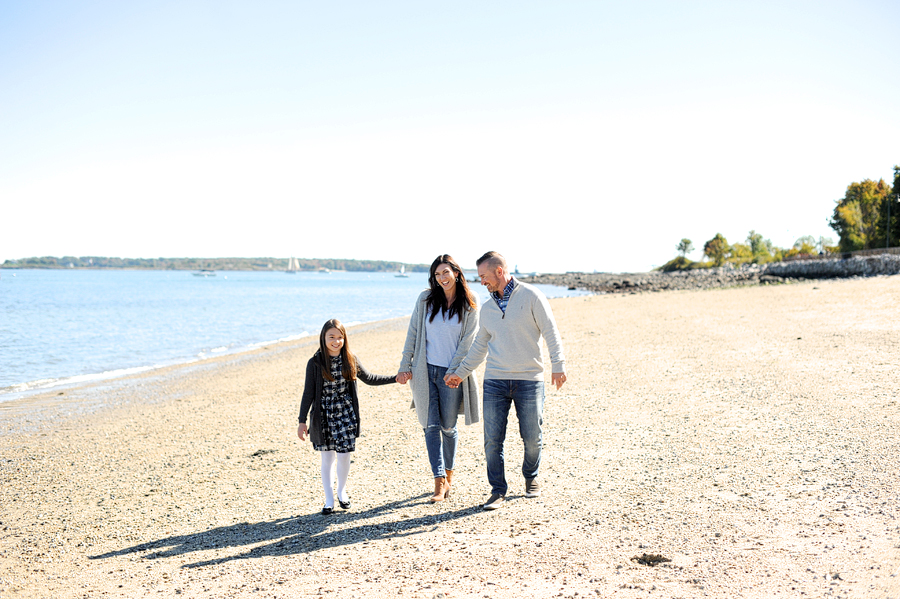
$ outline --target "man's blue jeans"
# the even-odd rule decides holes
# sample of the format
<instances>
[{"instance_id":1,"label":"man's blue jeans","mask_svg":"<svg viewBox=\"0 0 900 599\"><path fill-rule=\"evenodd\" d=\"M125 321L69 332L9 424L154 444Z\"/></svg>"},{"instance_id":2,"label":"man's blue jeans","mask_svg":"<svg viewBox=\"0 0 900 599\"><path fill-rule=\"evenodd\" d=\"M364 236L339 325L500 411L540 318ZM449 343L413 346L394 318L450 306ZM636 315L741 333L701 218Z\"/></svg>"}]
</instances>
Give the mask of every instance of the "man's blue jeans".
<instances>
[{"instance_id":1,"label":"man's blue jeans","mask_svg":"<svg viewBox=\"0 0 900 599\"><path fill-rule=\"evenodd\" d=\"M446 476L446 470L453 470L458 443L457 417L463 398L463 387L451 388L444 383L443 377L448 369L428 364L429 388L429 400L427 425L424 431L427 451L433 474L435 478Z\"/></svg>"},{"instance_id":2,"label":"man's blue jeans","mask_svg":"<svg viewBox=\"0 0 900 599\"><path fill-rule=\"evenodd\" d=\"M519 431L524 444L524 454L522 473L526 480L537 477L541 461L542 439L542 415L544 399L544 381L518 380L485 380L483 398L484 444L488 479L494 494L506 495L508 490L505 474L504 445L510 408L514 403L519 424Z\"/></svg>"}]
</instances>

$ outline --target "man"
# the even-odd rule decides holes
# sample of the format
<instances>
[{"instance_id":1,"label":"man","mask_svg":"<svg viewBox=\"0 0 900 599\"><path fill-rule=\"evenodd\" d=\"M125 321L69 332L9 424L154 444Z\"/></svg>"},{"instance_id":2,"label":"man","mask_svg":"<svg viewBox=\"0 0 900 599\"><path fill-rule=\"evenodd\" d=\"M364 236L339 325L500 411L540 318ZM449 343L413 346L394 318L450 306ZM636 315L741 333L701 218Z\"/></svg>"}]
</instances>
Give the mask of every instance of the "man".
<instances>
[{"instance_id":1,"label":"man","mask_svg":"<svg viewBox=\"0 0 900 599\"><path fill-rule=\"evenodd\" d=\"M566 382L565 361L559 333L550 307L545 296L533 286L520 282L510 274L504 257L496 252L488 252L476 261L479 278L494 300L483 303L480 312L480 329L465 359L455 370L446 374L445 381L450 387L456 387L487 358L483 389L484 441L488 480L491 485L491 496L483 506L486 511L500 508L508 491L505 473L504 444L510 407L514 403L524 446L523 475L525 479L525 498L538 497L541 490L538 480L542 446L542 415L544 399L544 370L541 348L541 337L546 340L551 359L552 384L558 389Z\"/></svg>"}]
</instances>

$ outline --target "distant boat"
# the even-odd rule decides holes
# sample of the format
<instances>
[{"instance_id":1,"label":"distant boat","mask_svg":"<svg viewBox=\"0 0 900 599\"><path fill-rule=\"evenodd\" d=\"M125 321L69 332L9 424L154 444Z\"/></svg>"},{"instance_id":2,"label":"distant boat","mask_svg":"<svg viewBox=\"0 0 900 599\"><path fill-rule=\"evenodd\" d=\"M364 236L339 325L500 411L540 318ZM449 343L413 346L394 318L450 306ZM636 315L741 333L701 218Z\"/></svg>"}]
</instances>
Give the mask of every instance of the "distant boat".
<instances>
[{"instance_id":1,"label":"distant boat","mask_svg":"<svg viewBox=\"0 0 900 599\"><path fill-rule=\"evenodd\" d=\"M321 274L329 274L331 273L330 269L326 268L320 268L318 272Z\"/></svg>"},{"instance_id":2,"label":"distant boat","mask_svg":"<svg viewBox=\"0 0 900 599\"><path fill-rule=\"evenodd\" d=\"M299 261L292 256L289 261L289 265L287 270L285 272L289 274L296 274L299 270Z\"/></svg>"},{"instance_id":3,"label":"distant boat","mask_svg":"<svg viewBox=\"0 0 900 599\"><path fill-rule=\"evenodd\" d=\"M395 273L395 277L402 278L408 278L408 276L410 276L405 273L405 267L406 266L402 265L400 270L396 275Z\"/></svg>"},{"instance_id":4,"label":"distant boat","mask_svg":"<svg viewBox=\"0 0 900 599\"><path fill-rule=\"evenodd\" d=\"M191 273L195 276L200 277L212 277L216 276L216 274L214 270L210 270L204 269L197 272Z\"/></svg>"}]
</instances>

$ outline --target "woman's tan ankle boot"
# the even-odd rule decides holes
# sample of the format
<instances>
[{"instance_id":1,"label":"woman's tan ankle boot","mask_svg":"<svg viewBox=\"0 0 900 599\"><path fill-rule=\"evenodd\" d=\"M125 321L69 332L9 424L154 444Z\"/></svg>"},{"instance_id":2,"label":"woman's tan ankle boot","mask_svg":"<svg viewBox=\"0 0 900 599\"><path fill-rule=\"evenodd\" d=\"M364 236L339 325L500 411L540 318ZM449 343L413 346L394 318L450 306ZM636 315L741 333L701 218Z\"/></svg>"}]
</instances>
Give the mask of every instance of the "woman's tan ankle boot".
<instances>
[{"instance_id":1,"label":"woman's tan ankle boot","mask_svg":"<svg viewBox=\"0 0 900 599\"><path fill-rule=\"evenodd\" d=\"M437 477L433 479L435 484L434 495L430 499L431 503L442 501L445 499L445 494L447 490L446 479L443 477Z\"/></svg>"},{"instance_id":2,"label":"woman's tan ankle boot","mask_svg":"<svg viewBox=\"0 0 900 599\"><path fill-rule=\"evenodd\" d=\"M452 482L453 470L445 470L446 476L446 487L445 498L449 498Z\"/></svg>"}]
</instances>

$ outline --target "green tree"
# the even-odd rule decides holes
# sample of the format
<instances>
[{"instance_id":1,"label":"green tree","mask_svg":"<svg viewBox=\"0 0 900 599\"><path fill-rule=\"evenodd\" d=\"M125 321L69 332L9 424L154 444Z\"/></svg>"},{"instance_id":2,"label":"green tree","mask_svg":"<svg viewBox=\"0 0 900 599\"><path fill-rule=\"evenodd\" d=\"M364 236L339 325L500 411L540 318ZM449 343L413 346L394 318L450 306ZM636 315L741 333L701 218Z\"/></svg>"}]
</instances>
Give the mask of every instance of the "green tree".
<instances>
[{"instance_id":1,"label":"green tree","mask_svg":"<svg viewBox=\"0 0 900 599\"><path fill-rule=\"evenodd\" d=\"M827 253L833 251L834 243L832 238L828 237L820 236L816 244L816 248L819 252L823 253Z\"/></svg>"},{"instance_id":2,"label":"green tree","mask_svg":"<svg viewBox=\"0 0 900 599\"><path fill-rule=\"evenodd\" d=\"M797 253L811 255L817 253L816 246L816 241L814 237L808 235L798 238L792 247L797 250Z\"/></svg>"},{"instance_id":3,"label":"green tree","mask_svg":"<svg viewBox=\"0 0 900 599\"><path fill-rule=\"evenodd\" d=\"M730 248L728 261L738 265L751 262L753 258L753 254L749 245L740 243L735 243Z\"/></svg>"},{"instance_id":4,"label":"green tree","mask_svg":"<svg viewBox=\"0 0 900 599\"><path fill-rule=\"evenodd\" d=\"M774 248L770 240L764 239L762 235L752 230L748 234L746 241L751 250L752 260L754 263L763 264L772 261Z\"/></svg>"},{"instance_id":5,"label":"green tree","mask_svg":"<svg viewBox=\"0 0 900 599\"><path fill-rule=\"evenodd\" d=\"M677 245L677 250L682 258L686 257L686 255L694 250L693 244L691 240L687 238L683 238Z\"/></svg>"},{"instance_id":6,"label":"green tree","mask_svg":"<svg viewBox=\"0 0 900 599\"><path fill-rule=\"evenodd\" d=\"M730 247L725 237L718 232L715 237L707 241L704 245L703 251L705 256L709 257L713 262L715 266L721 266L727 258L730 250Z\"/></svg>"},{"instance_id":7,"label":"green tree","mask_svg":"<svg viewBox=\"0 0 900 599\"><path fill-rule=\"evenodd\" d=\"M846 190L845 197L837 202L829 224L839 236L839 248L845 252L884 246L887 208L886 204L892 188L881 179L877 182L867 179L858 183L851 183Z\"/></svg>"},{"instance_id":8,"label":"green tree","mask_svg":"<svg viewBox=\"0 0 900 599\"><path fill-rule=\"evenodd\" d=\"M892 189L887 202L886 201L885 228L884 226L885 247L893 247L900 246L900 166L894 166L894 176Z\"/></svg>"}]
</instances>

